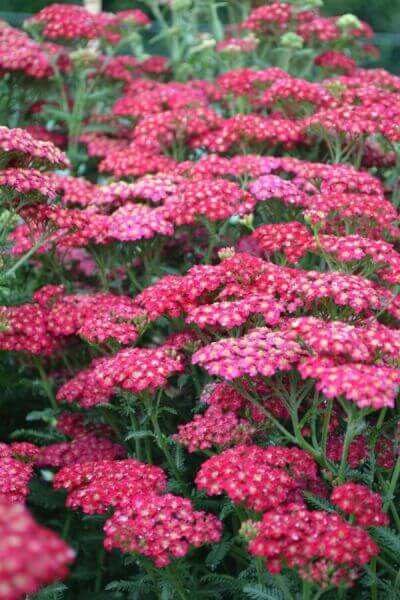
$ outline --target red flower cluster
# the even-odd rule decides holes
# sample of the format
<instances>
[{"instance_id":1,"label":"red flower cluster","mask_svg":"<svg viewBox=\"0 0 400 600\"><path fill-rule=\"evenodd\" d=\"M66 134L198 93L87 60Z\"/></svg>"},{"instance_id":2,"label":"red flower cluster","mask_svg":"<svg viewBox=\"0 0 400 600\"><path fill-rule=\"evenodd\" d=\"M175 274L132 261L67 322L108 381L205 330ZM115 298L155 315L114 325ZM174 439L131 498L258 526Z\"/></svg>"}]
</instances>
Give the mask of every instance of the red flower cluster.
<instances>
[{"instance_id":1,"label":"red flower cluster","mask_svg":"<svg viewBox=\"0 0 400 600\"><path fill-rule=\"evenodd\" d=\"M218 406L210 406L203 415L196 415L191 422L179 426L178 433L173 436L173 439L187 448L189 452L194 452L198 450L206 450L214 447L218 448L222 448L250 442L255 430L247 420L238 417L235 412L227 411L222 411Z\"/></svg>"},{"instance_id":2,"label":"red flower cluster","mask_svg":"<svg viewBox=\"0 0 400 600\"><path fill-rule=\"evenodd\" d=\"M107 389L117 386L136 394L148 390L153 391L160 387L165 386L169 377L184 370L183 356L175 350L168 347L161 346L157 348L133 348L122 350L112 357L104 359L96 365L94 376L99 385Z\"/></svg>"},{"instance_id":3,"label":"red flower cluster","mask_svg":"<svg viewBox=\"0 0 400 600\"><path fill-rule=\"evenodd\" d=\"M73 438L72 441L51 444L42 448L36 458L36 464L40 466L45 466L62 467L79 463L89 463L104 460L109 461L124 458L126 454L124 447L104 435L109 431L102 431L101 427L93 425L89 426L85 425L79 414L70 414L66 413L58 419L57 427L59 430Z\"/></svg>"},{"instance_id":4,"label":"red flower cluster","mask_svg":"<svg viewBox=\"0 0 400 600\"><path fill-rule=\"evenodd\" d=\"M107 550L117 548L124 552L132 552L151 557L158 568L164 567L169 564L172 557L177 558L185 556L189 550L189 546L199 547L205 544L219 542L221 535L222 524L215 516L201 511L194 511L189 499L184 498L170 494L160 496L152 494L136 495L129 507L129 511L117 511L106 523L104 530L106 535L104 544Z\"/></svg>"},{"instance_id":5,"label":"red flower cluster","mask_svg":"<svg viewBox=\"0 0 400 600\"><path fill-rule=\"evenodd\" d=\"M61 468L54 478L54 488L67 490L68 496L66 503L69 508L76 509L80 508L85 514L106 513L110 507L129 510L139 494L147 494L162 493L166 486L166 478L164 472L158 467L142 463L134 459L128 459L120 461L104 460L94 462L80 463Z\"/></svg>"},{"instance_id":6,"label":"red flower cluster","mask_svg":"<svg viewBox=\"0 0 400 600\"><path fill-rule=\"evenodd\" d=\"M56 190L49 175L44 174L34 169L28 169L11 168L0 171L0 187L7 187L22 194L26 194L32 192L37 192L45 197L51 198L55 198L56 194Z\"/></svg>"},{"instance_id":7,"label":"red flower cluster","mask_svg":"<svg viewBox=\"0 0 400 600\"><path fill-rule=\"evenodd\" d=\"M65 72L70 69L70 64L68 56L66 52L62 47L55 44L40 44L33 40L25 33L19 30L9 26L2 22L0 28L0 72L20 72L25 74L29 77L37 79L43 79L51 76L54 70L50 60L52 56L56 61L57 65L60 70Z\"/></svg>"},{"instance_id":8,"label":"red flower cluster","mask_svg":"<svg viewBox=\"0 0 400 600\"><path fill-rule=\"evenodd\" d=\"M345 513L356 516L356 524L363 526L379 526L388 525L389 521L388 515L382 512L382 499L380 495L371 491L369 488L364 485L351 482L335 487L331 496L331 501Z\"/></svg>"},{"instance_id":9,"label":"red flower cluster","mask_svg":"<svg viewBox=\"0 0 400 600\"><path fill-rule=\"evenodd\" d=\"M56 398L60 402L77 402L84 408L89 408L93 405L107 403L113 395L114 391L112 386L108 387L99 383L96 377L96 367L108 358L94 360L88 369L84 369L80 371L71 379L62 385L58 390Z\"/></svg>"},{"instance_id":10,"label":"red flower cluster","mask_svg":"<svg viewBox=\"0 0 400 600\"><path fill-rule=\"evenodd\" d=\"M2 501L0 505L0 560L1 564L0 579L0 599L5 600L18 600L39 590L42 586L47 585L65 578L68 573L68 565L74 560L74 552L53 532L37 524L23 505L19 504L11 505Z\"/></svg>"},{"instance_id":11,"label":"red flower cluster","mask_svg":"<svg viewBox=\"0 0 400 600\"><path fill-rule=\"evenodd\" d=\"M252 212L255 203L250 194L241 190L237 184L221 179L200 180L188 181L178 185L176 191L166 198L164 205L165 215L176 225L192 224L200 217L205 217L210 221L217 221L227 219L234 215L241 215Z\"/></svg>"},{"instance_id":12,"label":"red flower cluster","mask_svg":"<svg viewBox=\"0 0 400 600\"><path fill-rule=\"evenodd\" d=\"M170 48L170 57L146 56L140 30L151 20L139 10L93 14L81 6L54 4L46 7L26 23L31 36L0 23L0 78L15 115L20 114L27 129L0 127L0 185L4 210L0 217L12 249L4 264L7 301L0 308L0 348L23 377L33 377L37 366L52 407L27 416L42 418L40 435L56 435L56 442L39 447L27 442L0 444L0 535L0 599L14 600L64 576L72 555L59 539L37 527L18 504L25 501L34 467L44 486L54 470L54 488L66 491L66 506L89 515L106 515L104 548L135 554L139 572L148 564L154 590L172 571L155 573L148 558L160 569L195 548L221 540L222 524L213 514L195 509L203 502L221 513L255 511L254 522L241 523L251 555L264 558L272 576L288 568L320 590L350 586L380 550L365 527L388 526L398 516L389 496L396 497L399 431L394 411L400 385L400 256L396 146L400 139L400 79L380 69L360 69L354 60L372 52L364 42L373 32L353 15L323 17L313 3L271 1L250 11L243 21L220 33L218 2L149 2L161 29L158 42ZM216 579L227 568L230 575L252 577L252 568L242 573L242 551L232 544L237 533L236 519L225 519L223 543L189 577L182 559L183 594L198 594L217 552ZM28 302L12 306L13 284L22 281L27 294L41 285ZM373 584L396 582L394 571L381 560ZM212 11L213 37L195 29L203 9ZM330 500L328 512L311 510L312 494ZM40 102L31 78L45 80L50 93ZM60 414L53 400L53 385L57 385L56 401L70 412ZM77 518L67 536L73 538L79 525ZM79 553L85 571L87 549ZM385 536L375 535L385 552ZM235 1L228 12L243 9ZM27 404L36 400L36 384ZM96 585L102 587L100 563ZM171 481L160 466L168 465Z\"/></svg>"},{"instance_id":13,"label":"red flower cluster","mask_svg":"<svg viewBox=\"0 0 400 600\"><path fill-rule=\"evenodd\" d=\"M320 511L310 511L303 508L291 512L281 511L271 511L264 514L261 522L256 524L257 535L249 544L249 550L253 555L265 557L267 569L275 574L280 572L284 564L290 568L297 567L301 575L304 579L319 583L322 587L346 585L351 587L358 576L360 568L378 554L379 550L367 532L360 528L349 524L338 515Z\"/></svg>"},{"instance_id":14,"label":"red flower cluster","mask_svg":"<svg viewBox=\"0 0 400 600\"><path fill-rule=\"evenodd\" d=\"M39 166L64 168L69 166L69 161L65 154L50 142L43 141L36 139L25 130L20 128L10 129L1 125L0 130L0 154L2 157L2 163L7 157L14 162L16 158L21 166L39 167Z\"/></svg>"},{"instance_id":15,"label":"red flower cluster","mask_svg":"<svg viewBox=\"0 0 400 600\"><path fill-rule=\"evenodd\" d=\"M52 39L73 39L80 38L89 40L103 37L108 41L112 43L118 43L120 36L119 29L124 22L131 23L137 26L141 26L148 25L150 22L147 16L140 10L126 10L115 14L107 13L92 14L84 8L77 5L67 6L60 4L53 4L44 8L26 22L28 26L40 26L42 35L47 38Z\"/></svg>"},{"instance_id":16,"label":"red flower cluster","mask_svg":"<svg viewBox=\"0 0 400 600\"><path fill-rule=\"evenodd\" d=\"M259 511L263 511L277 508L300 498L296 492L307 488L308 481L317 480L316 466L310 455L297 448L274 447L262 448L255 446L238 445L234 448L228 450L205 461L202 465L196 477L196 485L201 490L205 490L210 495L218 495L224 493L235 503L243 502L246 507Z\"/></svg>"},{"instance_id":17,"label":"red flower cluster","mask_svg":"<svg viewBox=\"0 0 400 600\"><path fill-rule=\"evenodd\" d=\"M22 455L18 453L18 448L1 443L0 448L0 501L3 502L13 503L24 502L29 492L29 483L33 473L33 465L22 461L26 459L26 455ZM28 458L29 461L31 457L31 449L29 449L30 456ZM22 449L22 452L26 452L26 449Z\"/></svg>"},{"instance_id":18,"label":"red flower cluster","mask_svg":"<svg viewBox=\"0 0 400 600\"><path fill-rule=\"evenodd\" d=\"M246 20L242 24L243 28L252 30L266 34L281 30L285 30L292 17L292 5L279 2L273 2L271 4L254 9Z\"/></svg>"}]
</instances>

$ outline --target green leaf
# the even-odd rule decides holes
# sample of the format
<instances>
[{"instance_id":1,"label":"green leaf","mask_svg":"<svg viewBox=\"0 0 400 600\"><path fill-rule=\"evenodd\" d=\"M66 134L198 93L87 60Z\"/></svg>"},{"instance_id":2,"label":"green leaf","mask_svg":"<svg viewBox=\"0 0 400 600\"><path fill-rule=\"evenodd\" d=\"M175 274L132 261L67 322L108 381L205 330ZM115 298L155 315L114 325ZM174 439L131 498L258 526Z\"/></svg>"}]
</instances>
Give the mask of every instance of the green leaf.
<instances>
[{"instance_id":1,"label":"green leaf","mask_svg":"<svg viewBox=\"0 0 400 600\"><path fill-rule=\"evenodd\" d=\"M135 431L131 432L125 437L125 441L129 441L131 439L142 439L146 437L155 437L154 433L150 431L145 430L141 430L139 431Z\"/></svg>"},{"instance_id":2,"label":"green leaf","mask_svg":"<svg viewBox=\"0 0 400 600\"><path fill-rule=\"evenodd\" d=\"M67 121L70 119L70 113L61 109L53 107L46 105L46 115L48 115L56 120Z\"/></svg>"},{"instance_id":3,"label":"green leaf","mask_svg":"<svg viewBox=\"0 0 400 600\"><path fill-rule=\"evenodd\" d=\"M171 414L176 415L179 413L176 410L170 407L164 407L159 410L159 414L161 414L165 412Z\"/></svg>"},{"instance_id":4,"label":"green leaf","mask_svg":"<svg viewBox=\"0 0 400 600\"><path fill-rule=\"evenodd\" d=\"M105 588L106 591L111 591L130 592L134 592L138 589L138 585L137 581L136 581L117 580L119 581L114 581L108 584Z\"/></svg>"},{"instance_id":5,"label":"green leaf","mask_svg":"<svg viewBox=\"0 0 400 600\"><path fill-rule=\"evenodd\" d=\"M244 593L252 600L284 600L284 596L278 589L270 587L268 588L258 584L254 584L252 585L246 585L243 589Z\"/></svg>"},{"instance_id":6,"label":"green leaf","mask_svg":"<svg viewBox=\"0 0 400 600\"><path fill-rule=\"evenodd\" d=\"M182 389L185 384L190 380L191 376L188 374L183 374L178 378L177 385L179 389Z\"/></svg>"},{"instance_id":7,"label":"green leaf","mask_svg":"<svg viewBox=\"0 0 400 600\"><path fill-rule=\"evenodd\" d=\"M370 527L369 531L374 539L381 547L391 551L400 557L400 536L392 530L386 527Z\"/></svg>"},{"instance_id":8,"label":"green leaf","mask_svg":"<svg viewBox=\"0 0 400 600\"><path fill-rule=\"evenodd\" d=\"M205 584L210 584L221 590L225 594L228 592L240 592L242 589L242 585L237 579L233 577L228 575L216 574L210 574L202 577L201 582Z\"/></svg>"},{"instance_id":9,"label":"green leaf","mask_svg":"<svg viewBox=\"0 0 400 600\"><path fill-rule=\"evenodd\" d=\"M38 444L43 443L47 443L46 444L65 441L65 437L57 432L56 431L50 432L39 431L32 429L18 429L11 434L12 439L23 439L31 441Z\"/></svg>"},{"instance_id":10,"label":"green leaf","mask_svg":"<svg viewBox=\"0 0 400 600\"><path fill-rule=\"evenodd\" d=\"M68 589L66 585L61 583L57 584L51 585L44 588L39 592L35 595L31 596L32 600L60 600L64 597L65 593Z\"/></svg>"},{"instance_id":11,"label":"green leaf","mask_svg":"<svg viewBox=\"0 0 400 600\"><path fill-rule=\"evenodd\" d=\"M228 553L232 545L232 540L226 540L219 543L213 545L212 549L207 556L205 562L210 569L215 570L217 567L223 560Z\"/></svg>"},{"instance_id":12,"label":"green leaf","mask_svg":"<svg viewBox=\"0 0 400 600\"><path fill-rule=\"evenodd\" d=\"M324 498L313 494L309 492L303 492L303 495L307 501L311 504L313 508L329 512L336 512L334 505Z\"/></svg>"},{"instance_id":13,"label":"green leaf","mask_svg":"<svg viewBox=\"0 0 400 600\"><path fill-rule=\"evenodd\" d=\"M232 502L228 501L226 502L225 502L223 506L220 514L220 518L223 520L226 516L230 515L234 510L234 506Z\"/></svg>"},{"instance_id":14,"label":"green leaf","mask_svg":"<svg viewBox=\"0 0 400 600\"><path fill-rule=\"evenodd\" d=\"M46 408L46 409L39 411L41 410L35 410L28 413L26 417L26 421L42 421L46 423L52 423L55 417L55 412L54 410L50 408Z\"/></svg>"}]
</instances>

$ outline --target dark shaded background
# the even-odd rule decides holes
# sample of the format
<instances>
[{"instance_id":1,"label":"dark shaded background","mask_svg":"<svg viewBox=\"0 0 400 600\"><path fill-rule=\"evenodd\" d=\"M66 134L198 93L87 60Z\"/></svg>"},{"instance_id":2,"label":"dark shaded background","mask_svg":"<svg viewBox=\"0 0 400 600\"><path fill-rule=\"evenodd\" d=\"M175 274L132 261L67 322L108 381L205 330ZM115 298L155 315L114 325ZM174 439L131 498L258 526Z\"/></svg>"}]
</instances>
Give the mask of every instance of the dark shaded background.
<instances>
[{"instance_id":1,"label":"dark shaded background","mask_svg":"<svg viewBox=\"0 0 400 600\"><path fill-rule=\"evenodd\" d=\"M327 15L341 14L351 12L367 22L372 26L376 33L375 43L381 49L381 59L380 64L393 72L400 73L400 0L325 0L323 13ZM15 25L19 25L27 14L36 12L52 2L47 0L0 0L0 17ZM121 10L129 8L144 8L143 3L130 0L103 0L103 9L113 11ZM56 0L65 3L74 3L67 0Z\"/></svg>"}]
</instances>

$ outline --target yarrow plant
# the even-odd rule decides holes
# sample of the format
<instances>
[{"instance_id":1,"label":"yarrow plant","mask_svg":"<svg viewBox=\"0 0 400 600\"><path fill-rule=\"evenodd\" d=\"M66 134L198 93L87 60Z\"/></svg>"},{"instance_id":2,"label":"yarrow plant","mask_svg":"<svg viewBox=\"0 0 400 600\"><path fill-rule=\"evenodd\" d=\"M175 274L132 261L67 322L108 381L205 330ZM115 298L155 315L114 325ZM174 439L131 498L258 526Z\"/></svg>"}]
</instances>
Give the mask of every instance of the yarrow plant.
<instances>
[{"instance_id":1,"label":"yarrow plant","mask_svg":"<svg viewBox=\"0 0 400 600\"><path fill-rule=\"evenodd\" d=\"M373 31L353 14L326 17L319 0L220 3L213 0L144 0L142 9L93 13L78 5L51 4L26 20L22 31L0 22L0 369L2 418L0 424L0 600L100 598L154 600L340 600L400 597L400 425L397 406L400 383L399 77L371 65ZM156 43L160 55L148 54Z\"/></svg>"}]
</instances>

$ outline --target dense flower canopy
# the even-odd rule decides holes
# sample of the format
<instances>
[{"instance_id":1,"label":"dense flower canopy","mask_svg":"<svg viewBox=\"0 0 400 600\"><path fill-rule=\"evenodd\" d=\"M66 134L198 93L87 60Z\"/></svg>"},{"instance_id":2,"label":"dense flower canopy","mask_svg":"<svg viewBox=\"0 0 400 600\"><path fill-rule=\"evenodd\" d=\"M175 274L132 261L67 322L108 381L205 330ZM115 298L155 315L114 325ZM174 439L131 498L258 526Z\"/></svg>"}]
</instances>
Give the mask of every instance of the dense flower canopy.
<instances>
[{"instance_id":1,"label":"dense flower canopy","mask_svg":"<svg viewBox=\"0 0 400 600\"><path fill-rule=\"evenodd\" d=\"M352 14L326 16L319 0L240 2L148 0L138 9L95 13L75 4L50 4L25 21L23 31L0 21L0 381L2 385L0 460L0 599L92 598L157 600L282 598L292 600L342 599L351 598L398 597L400 476L398 399L400 384L400 230L399 225L400 77L374 66L377 56L371 27Z\"/></svg>"}]
</instances>

